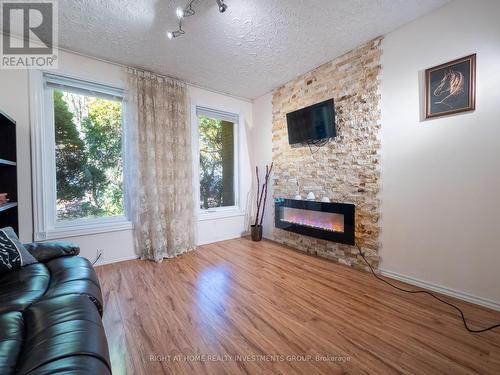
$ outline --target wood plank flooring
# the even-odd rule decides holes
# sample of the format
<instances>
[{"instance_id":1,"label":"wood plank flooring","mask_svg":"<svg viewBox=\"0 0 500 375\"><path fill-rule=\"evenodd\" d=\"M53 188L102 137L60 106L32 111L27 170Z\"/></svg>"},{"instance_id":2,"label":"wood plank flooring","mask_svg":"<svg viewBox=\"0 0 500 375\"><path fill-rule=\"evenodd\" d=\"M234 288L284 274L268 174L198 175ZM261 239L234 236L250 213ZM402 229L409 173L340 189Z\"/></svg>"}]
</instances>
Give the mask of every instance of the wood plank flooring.
<instances>
[{"instance_id":1,"label":"wood plank flooring","mask_svg":"<svg viewBox=\"0 0 500 375\"><path fill-rule=\"evenodd\" d=\"M255 243L247 239L238 239L202 246L198 250L159 264L138 260L96 267L102 285L105 302L104 323L107 335L114 374L308 374L366 373L375 374L500 374L500 330L477 334L468 333L454 310L424 295L409 295L398 291L378 281L370 274L348 268L326 260L297 252L270 241ZM500 313L450 298L444 297L462 307L471 324L478 327L500 322Z\"/></svg>"}]
</instances>

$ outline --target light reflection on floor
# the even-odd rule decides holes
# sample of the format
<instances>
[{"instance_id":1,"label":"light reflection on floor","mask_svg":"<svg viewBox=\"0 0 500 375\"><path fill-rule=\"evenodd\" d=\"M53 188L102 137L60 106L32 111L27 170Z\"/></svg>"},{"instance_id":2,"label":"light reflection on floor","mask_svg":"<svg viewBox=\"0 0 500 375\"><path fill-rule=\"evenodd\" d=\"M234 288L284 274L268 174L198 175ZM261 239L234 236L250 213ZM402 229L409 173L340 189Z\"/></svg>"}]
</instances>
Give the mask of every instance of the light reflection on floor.
<instances>
[{"instance_id":1,"label":"light reflection on floor","mask_svg":"<svg viewBox=\"0 0 500 375\"><path fill-rule=\"evenodd\" d=\"M230 272L229 268L224 266L213 266L202 271L196 281L196 306L200 315L199 323L201 323L200 327L204 335L209 338L214 336L218 328L225 325L225 307L227 299L230 297L228 287ZM210 325L205 325L204 322L210 322ZM207 316L207 320L202 318Z\"/></svg>"}]
</instances>

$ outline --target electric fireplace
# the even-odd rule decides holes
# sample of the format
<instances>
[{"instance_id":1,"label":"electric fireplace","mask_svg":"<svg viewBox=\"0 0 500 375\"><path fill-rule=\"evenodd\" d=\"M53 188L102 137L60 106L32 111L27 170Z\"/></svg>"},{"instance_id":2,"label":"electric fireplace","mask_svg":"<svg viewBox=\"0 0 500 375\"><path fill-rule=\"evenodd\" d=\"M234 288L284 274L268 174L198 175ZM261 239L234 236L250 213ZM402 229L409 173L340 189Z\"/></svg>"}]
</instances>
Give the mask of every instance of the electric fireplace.
<instances>
[{"instance_id":1,"label":"electric fireplace","mask_svg":"<svg viewBox=\"0 0 500 375\"><path fill-rule=\"evenodd\" d=\"M275 201L275 227L285 230L309 236L345 244L354 245L355 243L354 233L355 229L355 207L353 204L339 203L332 203L278 198Z\"/></svg>"}]
</instances>

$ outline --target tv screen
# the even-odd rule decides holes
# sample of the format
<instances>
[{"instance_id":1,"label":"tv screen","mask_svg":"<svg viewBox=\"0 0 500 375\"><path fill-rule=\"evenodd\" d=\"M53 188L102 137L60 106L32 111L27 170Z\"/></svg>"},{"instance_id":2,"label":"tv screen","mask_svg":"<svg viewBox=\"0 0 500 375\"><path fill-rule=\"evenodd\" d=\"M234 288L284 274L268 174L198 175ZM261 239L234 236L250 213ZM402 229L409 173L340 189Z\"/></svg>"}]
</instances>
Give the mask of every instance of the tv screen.
<instances>
[{"instance_id":1,"label":"tv screen","mask_svg":"<svg viewBox=\"0 0 500 375\"><path fill-rule=\"evenodd\" d=\"M325 101L287 114L287 120L289 144L308 143L329 138L336 137L335 114L334 103L333 98Z\"/></svg>"}]
</instances>

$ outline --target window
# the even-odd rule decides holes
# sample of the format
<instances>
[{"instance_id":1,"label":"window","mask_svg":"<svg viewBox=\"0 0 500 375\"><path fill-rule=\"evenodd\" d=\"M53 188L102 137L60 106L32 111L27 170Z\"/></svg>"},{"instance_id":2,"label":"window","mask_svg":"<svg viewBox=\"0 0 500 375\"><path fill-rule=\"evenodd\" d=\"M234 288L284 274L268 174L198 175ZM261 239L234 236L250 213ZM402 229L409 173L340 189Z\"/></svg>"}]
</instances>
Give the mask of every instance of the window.
<instances>
[{"instance_id":1,"label":"window","mask_svg":"<svg viewBox=\"0 0 500 375\"><path fill-rule=\"evenodd\" d=\"M56 212L58 221L92 217L115 216L124 214L123 199L122 123L122 101L106 99L94 96L90 93L83 94L59 89L52 89L53 99L55 136L56 186Z\"/></svg>"},{"instance_id":2,"label":"window","mask_svg":"<svg viewBox=\"0 0 500 375\"><path fill-rule=\"evenodd\" d=\"M238 115L197 107L199 163L198 169L199 183L199 209L208 212L238 207L237 196L238 188L237 169L238 159L237 151Z\"/></svg>"},{"instance_id":3,"label":"window","mask_svg":"<svg viewBox=\"0 0 500 375\"><path fill-rule=\"evenodd\" d=\"M131 224L126 218L126 206L124 196L123 159L122 155L123 131L122 121L123 105L123 91L111 87L56 75L39 73L40 75L33 74L34 90L38 87L39 91L32 92L32 96L40 95L40 100L33 102L42 104L35 115L39 120L34 122L34 165L41 169L42 173L34 173L35 206L35 239L37 240L131 228Z\"/></svg>"}]
</instances>

